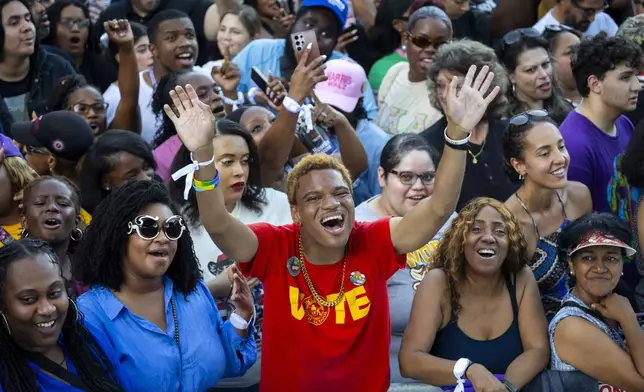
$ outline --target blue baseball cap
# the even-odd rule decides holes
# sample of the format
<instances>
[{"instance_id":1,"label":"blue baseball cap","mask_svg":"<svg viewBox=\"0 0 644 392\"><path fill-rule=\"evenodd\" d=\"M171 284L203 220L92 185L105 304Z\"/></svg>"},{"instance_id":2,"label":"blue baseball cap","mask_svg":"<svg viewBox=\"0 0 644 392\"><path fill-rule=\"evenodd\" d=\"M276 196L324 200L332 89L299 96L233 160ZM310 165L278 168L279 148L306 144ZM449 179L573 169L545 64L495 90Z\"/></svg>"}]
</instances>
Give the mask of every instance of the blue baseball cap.
<instances>
[{"instance_id":1,"label":"blue baseball cap","mask_svg":"<svg viewBox=\"0 0 644 392\"><path fill-rule=\"evenodd\" d=\"M0 148L4 147L5 149L4 153L5 157L18 157L22 158L23 157L18 147L13 143L12 139L11 139L3 134L0 134Z\"/></svg>"},{"instance_id":2,"label":"blue baseball cap","mask_svg":"<svg viewBox=\"0 0 644 392\"><path fill-rule=\"evenodd\" d=\"M344 27L348 18L349 8L347 0L304 0L301 4L300 8L309 7L323 7L327 8L333 12L337 17L340 23L341 28L345 28Z\"/></svg>"}]
</instances>

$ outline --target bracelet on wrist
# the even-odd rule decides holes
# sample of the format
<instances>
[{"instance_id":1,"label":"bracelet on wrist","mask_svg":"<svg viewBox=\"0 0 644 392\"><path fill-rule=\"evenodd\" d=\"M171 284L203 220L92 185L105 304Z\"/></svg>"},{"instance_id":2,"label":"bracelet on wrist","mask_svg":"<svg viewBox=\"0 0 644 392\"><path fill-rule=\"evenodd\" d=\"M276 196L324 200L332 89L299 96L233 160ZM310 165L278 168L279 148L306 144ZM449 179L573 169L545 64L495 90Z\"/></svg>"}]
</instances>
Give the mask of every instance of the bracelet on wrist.
<instances>
[{"instance_id":1,"label":"bracelet on wrist","mask_svg":"<svg viewBox=\"0 0 644 392\"><path fill-rule=\"evenodd\" d=\"M193 178L193 189L197 192L213 191L219 184L220 179L218 169L215 176L212 180L208 181L202 181L198 180L195 178Z\"/></svg>"},{"instance_id":2,"label":"bracelet on wrist","mask_svg":"<svg viewBox=\"0 0 644 392\"><path fill-rule=\"evenodd\" d=\"M466 151L469 149L470 145L469 146L470 136L472 134L468 134L466 138L455 140L450 138L447 134L447 126L444 131L445 144L449 147L453 149L459 150Z\"/></svg>"},{"instance_id":3,"label":"bracelet on wrist","mask_svg":"<svg viewBox=\"0 0 644 392\"><path fill-rule=\"evenodd\" d=\"M503 379L502 382L503 384L509 392L518 392L518 388L511 383L511 382L506 379Z\"/></svg>"},{"instance_id":4,"label":"bracelet on wrist","mask_svg":"<svg viewBox=\"0 0 644 392\"><path fill-rule=\"evenodd\" d=\"M185 176L186 177L184 189L184 199L188 201L188 197L191 186L197 191L202 191L210 190L214 189L219 182L219 177L218 172L211 184L208 184L204 182L201 182L205 189L201 189L197 190L194 184L194 172L198 171L202 167L208 166L214 163L214 155L209 161L203 162L198 162L194 157L191 151L190 156L191 163L185 166L174 173L173 173L171 177L174 182ZM211 189L210 185L215 185ZM216 185L213 184L216 179Z\"/></svg>"}]
</instances>

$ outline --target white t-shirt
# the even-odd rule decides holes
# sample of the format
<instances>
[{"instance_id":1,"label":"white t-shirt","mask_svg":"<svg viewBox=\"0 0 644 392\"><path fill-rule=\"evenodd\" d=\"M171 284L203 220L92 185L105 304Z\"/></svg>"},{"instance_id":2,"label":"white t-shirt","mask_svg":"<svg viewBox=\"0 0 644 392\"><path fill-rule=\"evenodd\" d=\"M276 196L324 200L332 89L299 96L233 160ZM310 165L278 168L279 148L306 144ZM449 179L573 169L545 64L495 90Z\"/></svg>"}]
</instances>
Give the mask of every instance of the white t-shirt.
<instances>
[{"instance_id":1,"label":"white t-shirt","mask_svg":"<svg viewBox=\"0 0 644 392\"><path fill-rule=\"evenodd\" d=\"M603 31L609 36L615 36L618 30L618 26L610 16L603 12L597 13L593 22L589 26L588 30L584 33L584 37L591 37L596 35ZM562 25L552 14L552 9L532 27L541 33L543 33L547 25Z\"/></svg>"},{"instance_id":2,"label":"white t-shirt","mask_svg":"<svg viewBox=\"0 0 644 392\"><path fill-rule=\"evenodd\" d=\"M442 113L431 105L429 97L429 90L426 82L409 82L409 66L408 62L400 62L391 67L384 78L378 91L378 104L379 110L376 123L382 130L389 134L410 133L420 133L431 126L442 117Z\"/></svg>"},{"instance_id":3,"label":"white t-shirt","mask_svg":"<svg viewBox=\"0 0 644 392\"><path fill-rule=\"evenodd\" d=\"M144 70L139 73L139 96L138 101L141 118L141 137L149 143L152 143L162 120L154 115L151 106L154 89L148 85L143 76L144 74L149 72L149 70ZM110 124L113 120L115 116L117 108L121 98L120 91L117 85L113 82L103 94L104 101L109 104L107 111L107 123ZM206 73L210 75L208 71L202 69L201 67L195 66L193 70Z\"/></svg>"}]
</instances>

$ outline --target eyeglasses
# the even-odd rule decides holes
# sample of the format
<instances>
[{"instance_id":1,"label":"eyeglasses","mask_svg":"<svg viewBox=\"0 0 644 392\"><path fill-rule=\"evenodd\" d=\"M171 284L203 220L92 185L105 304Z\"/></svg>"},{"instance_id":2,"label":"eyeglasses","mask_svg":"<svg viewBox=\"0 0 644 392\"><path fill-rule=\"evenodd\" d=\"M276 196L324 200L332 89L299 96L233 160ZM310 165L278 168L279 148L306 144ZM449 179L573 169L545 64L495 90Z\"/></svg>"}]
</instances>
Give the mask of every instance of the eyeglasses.
<instances>
[{"instance_id":1,"label":"eyeglasses","mask_svg":"<svg viewBox=\"0 0 644 392\"><path fill-rule=\"evenodd\" d=\"M51 155L51 153L45 149L44 148L40 148L29 146L25 146L25 151L26 149L27 154L34 154L47 155Z\"/></svg>"},{"instance_id":2,"label":"eyeglasses","mask_svg":"<svg viewBox=\"0 0 644 392\"><path fill-rule=\"evenodd\" d=\"M547 111L539 109L531 110L523 112L512 117L509 121L509 126L522 126L528 123L531 118L536 118L543 119L549 117L549 115Z\"/></svg>"},{"instance_id":3,"label":"eyeglasses","mask_svg":"<svg viewBox=\"0 0 644 392\"><path fill-rule=\"evenodd\" d=\"M541 34L536 29L532 28L521 28L510 31L506 34L502 39L504 47L506 46L510 46L514 45L518 43L525 37L536 38L541 37Z\"/></svg>"},{"instance_id":4,"label":"eyeglasses","mask_svg":"<svg viewBox=\"0 0 644 392\"><path fill-rule=\"evenodd\" d=\"M62 18L64 19L60 19L59 24L65 27L70 29L75 25L80 29L84 28L88 28L90 25L90 19L74 19Z\"/></svg>"},{"instance_id":5,"label":"eyeglasses","mask_svg":"<svg viewBox=\"0 0 644 392\"><path fill-rule=\"evenodd\" d=\"M556 24L552 24L546 26L542 35L544 39L550 41L554 37L561 33L567 32L575 35L581 38L580 33L571 27L566 25Z\"/></svg>"},{"instance_id":6,"label":"eyeglasses","mask_svg":"<svg viewBox=\"0 0 644 392\"><path fill-rule=\"evenodd\" d=\"M80 115L84 115L88 113L90 109L97 114L101 114L105 113L110 104L106 103L98 103L90 104L78 103L71 106L71 110Z\"/></svg>"},{"instance_id":7,"label":"eyeglasses","mask_svg":"<svg viewBox=\"0 0 644 392\"><path fill-rule=\"evenodd\" d=\"M159 217L154 217L147 215L141 215L136 217L133 221L128 223L128 235L136 232L140 238L151 241L158 237L160 230ZM166 238L172 241L178 240L182 235L186 228L182 216L176 215L167 219L163 224L163 230Z\"/></svg>"},{"instance_id":8,"label":"eyeglasses","mask_svg":"<svg viewBox=\"0 0 644 392\"><path fill-rule=\"evenodd\" d=\"M433 183L436 175L435 171L430 171L423 173L419 174L412 172L408 171L404 171L390 170L389 172L397 176L403 185L414 185L419 177L424 185L429 185Z\"/></svg>"},{"instance_id":9,"label":"eyeglasses","mask_svg":"<svg viewBox=\"0 0 644 392\"><path fill-rule=\"evenodd\" d=\"M583 7L579 5L579 0L571 0L571 4L575 7L579 9L583 12L585 17L589 18L600 12L601 12L609 8L608 2L604 1L604 5L600 8L599 9L595 8Z\"/></svg>"},{"instance_id":10,"label":"eyeglasses","mask_svg":"<svg viewBox=\"0 0 644 392\"><path fill-rule=\"evenodd\" d=\"M426 37L421 35L419 36L415 36L408 32L405 35L405 39L411 42L412 44L421 49L425 49L431 46L437 49L441 46L447 42L443 41L435 42Z\"/></svg>"}]
</instances>

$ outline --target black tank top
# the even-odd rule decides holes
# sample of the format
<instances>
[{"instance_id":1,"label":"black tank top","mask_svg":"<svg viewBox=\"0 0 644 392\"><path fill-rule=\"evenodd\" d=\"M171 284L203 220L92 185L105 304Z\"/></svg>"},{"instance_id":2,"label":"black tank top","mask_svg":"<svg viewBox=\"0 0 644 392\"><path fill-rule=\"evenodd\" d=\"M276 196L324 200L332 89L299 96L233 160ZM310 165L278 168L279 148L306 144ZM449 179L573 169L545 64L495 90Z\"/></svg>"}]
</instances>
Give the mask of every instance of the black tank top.
<instances>
[{"instance_id":1,"label":"black tank top","mask_svg":"<svg viewBox=\"0 0 644 392\"><path fill-rule=\"evenodd\" d=\"M456 315L452 308L450 322L443 328L437 332L430 354L440 358L456 361L461 358L467 358L473 362L482 365L493 374L505 374L507 368L513 360L523 353L523 348L518 325L518 307L515 283L510 277L506 275L506 286L510 295L513 314L513 321L509 328L500 336L492 340L482 341L473 339L466 335L458 326Z\"/></svg>"}]
</instances>

